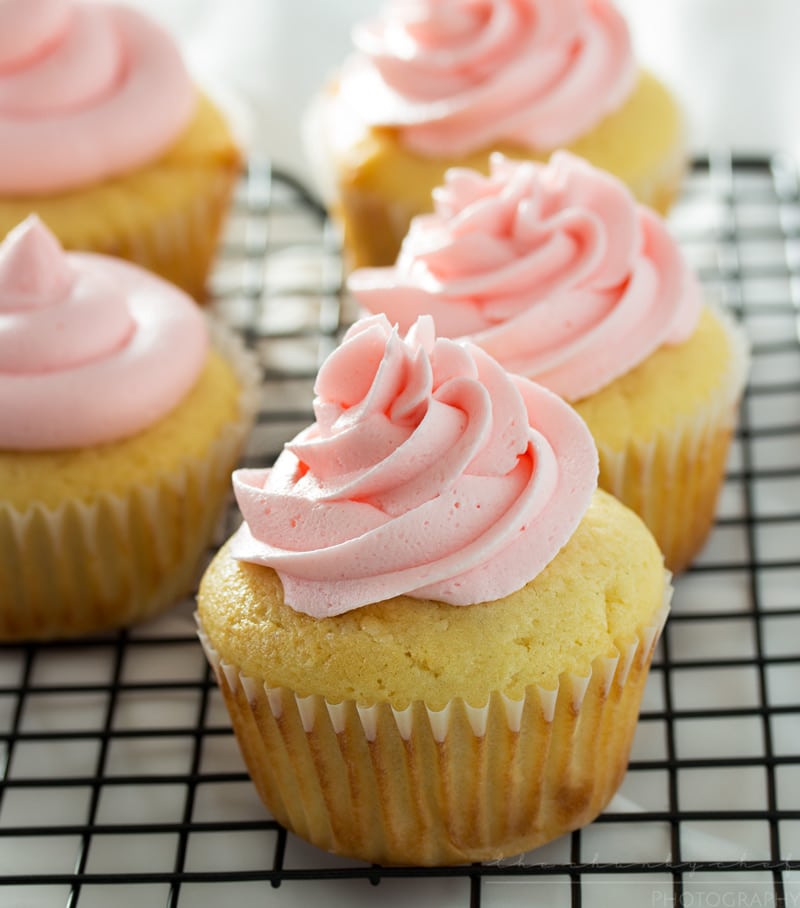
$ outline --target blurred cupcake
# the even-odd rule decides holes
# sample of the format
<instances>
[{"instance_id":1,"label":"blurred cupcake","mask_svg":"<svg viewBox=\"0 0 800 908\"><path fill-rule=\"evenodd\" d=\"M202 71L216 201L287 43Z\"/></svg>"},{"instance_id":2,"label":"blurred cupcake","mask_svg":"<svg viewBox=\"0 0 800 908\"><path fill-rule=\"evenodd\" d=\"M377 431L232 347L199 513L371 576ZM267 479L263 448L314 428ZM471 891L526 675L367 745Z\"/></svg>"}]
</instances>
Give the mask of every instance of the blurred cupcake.
<instances>
[{"instance_id":1,"label":"blurred cupcake","mask_svg":"<svg viewBox=\"0 0 800 908\"><path fill-rule=\"evenodd\" d=\"M746 375L747 353L743 333L721 312L703 304L701 289L659 216L636 202L622 183L566 152L558 152L547 165L493 157L490 177L461 168L448 172L445 184L434 191L436 213L415 218L395 267L354 271L348 284L359 303L369 312L383 312L404 331L422 312L433 316L440 335L469 338L511 371L543 384L572 403L592 431L600 456L600 485L640 514L654 534L672 571L684 569L703 545L712 525L732 432Z\"/></svg>"},{"instance_id":2,"label":"blurred cupcake","mask_svg":"<svg viewBox=\"0 0 800 908\"><path fill-rule=\"evenodd\" d=\"M678 191L686 160L683 119L669 91L636 64L626 23L609 0L395 0L386 5L380 17L353 29L354 52L314 105L307 128L309 154L331 208L342 222L346 249L353 266L393 264L412 217L431 210L431 192L452 165L488 171L489 154L495 150L516 158L546 160L557 148L567 148L623 179L642 202L665 213Z\"/></svg>"},{"instance_id":3,"label":"blurred cupcake","mask_svg":"<svg viewBox=\"0 0 800 908\"><path fill-rule=\"evenodd\" d=\"M0 5L0 240L30 213L35 211L67 248L119 256L149 268L201 300L229 200L241 166L241 157L224 118L209 99L195 87L170 36L135 10L116 5L65 0L4 0Z\"/></svg>"},{"instance_id":4,"label":"blurred cupcake","mask_svg":"<svg viewBox=\"0 0 800 908\"><path fill-rule=\"evenodd\" d=\"M286 445L272 470L237 470L233 484L245 521L203 575L198 596L199 632L220 685L245 762L261 798L280 823L326 850L380 863L448 864L495 859L529 849L592 820L610 800L624 775L652 651L666 613L669 590L661 554L643 523L614 498L596 490L597 452L582 420L557 395L505 371L478 348L434 337L432 321L423 317L403 339L382 316L358 322L321 368L316 384L315 423Z\"/></svg>"},{"instance_id":5,"label":"blurred cupcake","mask_svg":"<svg viewBox=\"0 0 800 908\"><path fill-rule=\"evenodd\" d=\"M0 247L0 640L44 639L85 634L132 624L170 605L193 588L229 489L229 479L252 419L254 370L235 339L216 326L211 333L204 315L188 295L142 269L125 262L89 253L65 253L40 221L33 216L9 234Z\"/></svg>"}]
</instances>

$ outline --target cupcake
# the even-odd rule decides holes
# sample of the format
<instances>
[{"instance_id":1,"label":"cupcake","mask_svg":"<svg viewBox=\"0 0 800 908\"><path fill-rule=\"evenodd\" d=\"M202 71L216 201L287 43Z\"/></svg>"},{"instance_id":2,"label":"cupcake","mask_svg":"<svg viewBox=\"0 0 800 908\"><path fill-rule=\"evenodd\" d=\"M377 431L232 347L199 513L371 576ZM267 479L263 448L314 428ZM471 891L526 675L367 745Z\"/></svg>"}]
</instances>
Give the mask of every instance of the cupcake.
<instances>
[{"instance_id":1,"label":"cupcake","mask_svg":"<svg viewBox=\"0 0 800 908\"><path fill-rule=\"evenodd\" d=\"M247 767L262 801L282 824L323 849L377 863L435 865L490 860L522 852L592 820L609 801L624 776L648 667L667 606L669 586L659 549L638 516L596 487L597 454L587 428L571 408L548 390L507 372L478 348L435 337L431 319L422 317L403 338L381 315L356 323L321 368L315 387L315 423L287 444L271 470L239 470L233 485L245 521L212 561L198 588L200 636L220 686Z\"/></svg>"},{"instance_id":2,"label":"cupcake","mask_svg":"<svg viewBox=\"0 0 800 908\"><path fill-rule=\"evenodd\" d=\"M665 213L680 188L686 157L683 118L670 92L650 73L637 67L626 22L608 0L393 0L376 20L358 26L353 30L354 52L313 105L307 131L309 154L327 200L343 227L345 246L353 267L393 264L412 217L431 210L431 190L442 182L446 169L458 165L488 172L490 152L499 151L513 158L547 160L554 149L566 148L622 178L642 202Z\"/></svg>"},{"instance_id":3,"label":"cupcake","mask_svg":"<svg viewBox=\"0 0 800 908\"><path fill-rule=\"evenodd\" d=\"M195 87L170 36L135 10L116 5L65 0L4 0L0 5L0 240L31 212L36 212L66 248L122 257L150 269L201 300L234 184L241 169L241 157L227 123L208 97Z\"/></svg>"},{"instance_id":4,"label":"cupcake","mask_svg":"<svg viewBox=\"0 0 800 908\"><path fill-rule=\"evenodd\" d=\"M356 270L348 284L359 304L369 312L383 312L403 330L424 313L432 315L441 336L469 338L508 369L545 386L571 402L589 426L600 453L600 485L642 516L655 536L673 573L686 567L704 543L711 528L746 371L747 355L744 336L725 314L705 303L698 283L660 217L634 200L622 182L566 152L557 152L547 165L493 156L490 176L464 169L449 170L444 185L434 190L435 213L416 218L394 267Z\"/></svg>"},{"instance_id":5,"label":"cupcake","mask_svg":"<svg viewBox=\"0 0 800 908\"><path fill-rule=\"evenodd\" d=\"M42 223L32 215L0 244L0 640L46 639L79 635L125 626L150 616L192 591L230 486L230 473L237 461L253 412L253 367L233 338L219 327L212 328L189 295L135 265L92 253L65 253Z\"/></svg>"}]
</instances>

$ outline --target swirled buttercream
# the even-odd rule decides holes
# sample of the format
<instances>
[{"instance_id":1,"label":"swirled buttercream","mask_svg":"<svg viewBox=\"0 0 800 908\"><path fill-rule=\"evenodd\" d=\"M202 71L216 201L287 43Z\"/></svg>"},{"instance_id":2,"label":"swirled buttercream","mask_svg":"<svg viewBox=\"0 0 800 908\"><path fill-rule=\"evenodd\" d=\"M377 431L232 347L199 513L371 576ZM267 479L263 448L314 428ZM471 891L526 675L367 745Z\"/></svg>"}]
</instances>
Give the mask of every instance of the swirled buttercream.
<instances>
[{"instance_id":1,"label":"swirled buttercream","mask_svg":"<svg viewBox=\"0 0 800 908\"><path fill-rule=\"evenodd\" d=\"M529 162L518 163L494 154L489 177L467 169L450 169L444 185L434 190L435 213L414 219L394 267L356 270L349 279L349 287L360 304L370 312L383 312L403 330L424 313L433 315L439 335L470 338L508 369L542 384L573 402L593 393L642 362L661 345L682 343L694 331L701 307L700 287L662 221L651 211L637 204L623 183L569 153L557 151L547 165Z\"/></svg>"},{"instance_id":2,"label":"swirled buttercream","mask_svg":"<svg viewBox=\"0 0 800 908\"><path fill-rule=\"evenodd\" d=\"M196 93L173 40L159 27L134 10L107 4L56 0L4 0L0 5L0 192L8 196L39 195L68 190L124 173L156 158L168 148L188 124L195 107Z\"/></svg>"},{"instance_id":3,"label":"swirled buttercream","mask_svg":"<svg viewBox=\"0 0 800 908\"><path fill-rule=\"evenodd\" d=\"M65 253L40 220L33 215L7 235L0 247L0 448L7 450L57 450L94 445L130 436L156 422L176 406L196 382L208 355L207 323L192 298L140 268L112 258L88 253Z\"/></svg>"},{"instance_id":4,"label":"swirled buttercream","mask_svg":"<svg viewBox=\"0 0 800 908\"><path fill-rule=\"evenodd\" d=\"M588 506L597 478L597 453L586 426L571 408L545 389L508 373L478 348L435 337L432 320L422 317L402 338L382 315L357 322L320 370L315 387L315 422L286 445L272 470L238 470L234 475L234 491L245 520L233 540L233 557L273 567L283 582L285 601L295 609L319 618L402 594L464 605L500 598L524 586L548 564L572 534Z\"/></svg>"},{"instance_id":5,"label":"swirled buttercream","mask_svg":"<svg viewBox=\"0 0 800 908\"><path fill-rule=\"evenodd\" d=\"M467 154L502 140L542 151L572 142L625 102L634 87L637 73L627 25L608 0L393 0L378 20L355 27L353 37L356 51L341 70L339 97L366 125L398 127L403 145L424 155L445 157Z\"/></svg>"}]
</instances>

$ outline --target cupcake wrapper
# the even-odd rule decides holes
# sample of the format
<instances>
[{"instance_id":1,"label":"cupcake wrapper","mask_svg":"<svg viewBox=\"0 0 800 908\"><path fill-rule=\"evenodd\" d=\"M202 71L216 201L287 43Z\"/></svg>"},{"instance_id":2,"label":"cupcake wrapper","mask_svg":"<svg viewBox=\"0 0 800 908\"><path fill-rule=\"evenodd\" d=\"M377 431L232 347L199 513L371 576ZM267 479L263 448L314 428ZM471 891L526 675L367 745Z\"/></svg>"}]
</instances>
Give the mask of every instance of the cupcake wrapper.
<instances>
[{"instance_id":1,"label":"cupcake wrapper","mask_svg":"<svg viewBox=\"0 0 800 908\"><path fill-rule=\"evenodd\" d=\"M245 674L240 668L222 661L200 626L200 639L224 697L244 760L260 797L280 823L321 848L368 861L389 864L443 865L497 859L531 849L595 818L610 800L624 777L649 663L667 613L671 590L667 582L663 606L651 625L611 656L595 660L587 677L563 674L555 691L529 687L521 700L512 700L494 691L484 706L474 707L459 698L434 711L418 700L400 711L387 704L331 703L319 695L305 696L285 688L273 688Z\"/></svg>"},{"instance_id":2,"label":"cupcake wrapper","mask_svg":"<svg viewBox=\"0 0 800 908\"><path fill-rule=\"evenodd\" d=\"M598 441L600 464L599 485L640 515L655 537L664 554L667 567L676 574L686 568L705 543L714 523L719 493L724 477L728 451L749 366L748 348L743 331L726 315L716 308L714 312L727 330L731 352L731 361L727 372L721 381L719 393L698 412L663 434L645 443L633 442L621 450L614 450Z\"/></svg>"},{"instance_id":3,"label":"cupcake wrapper","mask_svg":"<svg viewBox=\"0 0 800 908\"><path fill-rule=\"evenodd\" d=\"M231 488L230 475L239 457L256 409L257 374L254 362L238 340L220 325L212 324L213 345L233 366L241 384L240 415L210 447L205 458L189 461L154 484L132 486L126 496L103 494L89 504L74 499L53 509L37 504L23 511L0 501L0 641L70 637L120 627L148 618L191 592Z\"/></svg>"},{"instance_id":4,"label":"cupcake wrapper","mask_svg":"<svg viewBox=\"0 0 800 908\"><path fill-rule=\"evenodd\" d=\"M206 281L212 265L223 224L240 168L232 165L207 173L202 183L198 181L196 192L187 195L185 199L176 199L172 207L166 209L149 223L138 220L128 223L122 218L117 217L106 236L97 238L95 243L89 237L76 242L76 247L124 258L158 274L188 292L199 302L207 300Z\"/></svg>"}]
</instances>

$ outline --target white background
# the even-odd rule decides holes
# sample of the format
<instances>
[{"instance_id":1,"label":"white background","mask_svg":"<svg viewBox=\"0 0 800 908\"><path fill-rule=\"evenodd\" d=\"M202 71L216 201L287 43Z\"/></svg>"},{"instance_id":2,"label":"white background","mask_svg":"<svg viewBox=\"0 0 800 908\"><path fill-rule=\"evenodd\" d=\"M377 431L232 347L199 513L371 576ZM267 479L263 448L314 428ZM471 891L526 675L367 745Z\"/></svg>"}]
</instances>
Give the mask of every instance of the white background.
<instances>
[{"instance_id":1,"label":"white background","mask_svg":"<svg viewBox=\"0 0 800 908\"><path fill-rule=\"evenodd\" d=\"M738 151L787 151L800 154L800 2L796 0L617 0L629 20L640 60L661 75L680 97L688 117L693 149L699 151L721 146ZM167 25L179 37L196 76L217 90L245 128L249 146L302 176L306 173L299 136L299 116L313 94L348 51L350 23L379 9L379 0L135 0Z\"/></svg>"}]
</instances>

